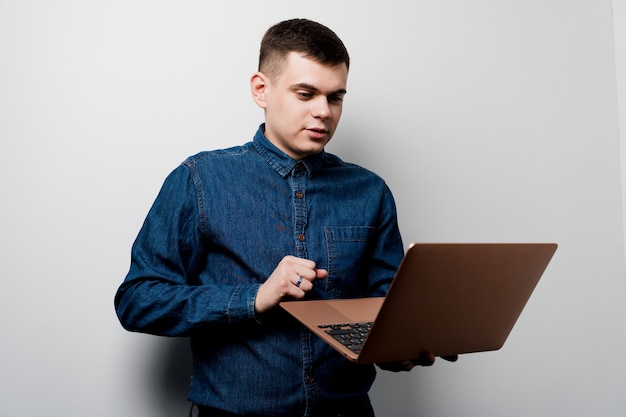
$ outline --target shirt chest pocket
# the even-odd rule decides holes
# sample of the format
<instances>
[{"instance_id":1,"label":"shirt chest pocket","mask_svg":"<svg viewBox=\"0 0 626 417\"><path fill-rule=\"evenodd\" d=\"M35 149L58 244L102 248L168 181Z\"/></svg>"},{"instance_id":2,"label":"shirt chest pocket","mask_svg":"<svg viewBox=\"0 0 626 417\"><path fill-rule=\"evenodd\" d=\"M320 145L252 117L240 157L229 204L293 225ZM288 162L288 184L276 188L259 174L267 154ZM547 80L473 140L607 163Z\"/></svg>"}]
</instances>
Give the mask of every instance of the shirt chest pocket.
<instances>
[{"instance_id":1,"label":"shirt chest pocket","mask_svg":"<svg viewBox=\"0 0 626 417\"><path fill-rule=\"evenodd\" d=\"M346 226L342 227L328 226L325 230L325 236L328 260L327 269L329 274L325 281L325 289L330 297L335 298L361 297L366 295L368 284L367 269L369 244L375 229L368 226Z\"/></svg>"}]
</instances>

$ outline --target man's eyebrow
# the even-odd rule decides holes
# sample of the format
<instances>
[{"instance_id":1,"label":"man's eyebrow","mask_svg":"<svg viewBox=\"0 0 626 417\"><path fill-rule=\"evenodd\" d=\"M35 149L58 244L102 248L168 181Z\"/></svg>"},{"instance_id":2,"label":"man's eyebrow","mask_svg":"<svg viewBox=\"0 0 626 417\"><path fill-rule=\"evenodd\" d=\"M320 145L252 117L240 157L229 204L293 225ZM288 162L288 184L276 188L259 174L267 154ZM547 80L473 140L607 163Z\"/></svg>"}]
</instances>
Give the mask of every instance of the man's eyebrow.
<instances>
[{"instance_id":1,"label":"man's eyebrow","mask_svg":"<svg viewBox=\"0 0 626 417\"><path fill-rule=\"evenodd\" d=\"M312 92L319 93L320 93L320 90L316 87L310 84L306 83L296 83L291 86L291 89L304 89ZM338 95L346 94L347 90L343 88L334 91L327 95Z\"/></svg>"}]
</instances>

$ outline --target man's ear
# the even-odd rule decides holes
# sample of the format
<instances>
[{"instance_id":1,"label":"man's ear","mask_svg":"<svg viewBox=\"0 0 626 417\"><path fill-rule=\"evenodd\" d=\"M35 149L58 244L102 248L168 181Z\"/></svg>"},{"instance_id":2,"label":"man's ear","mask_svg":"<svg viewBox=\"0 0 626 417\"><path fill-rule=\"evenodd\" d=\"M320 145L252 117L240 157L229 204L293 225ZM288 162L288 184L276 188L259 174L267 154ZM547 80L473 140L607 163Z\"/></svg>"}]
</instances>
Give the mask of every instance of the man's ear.
<instances>
[{"instance_id":1,"label":"man's ear","mask_svg":"<svg viewBox=\"0 0 626 417\"><path fill-rule=\"evenodd\" d=\"M266 75L260 72L256 72L256 73L252 75L250 82L252 96L257 105L265 110L267 106L266 99L266 93L269 87L269 81L266 76Z\"/></svg>"}]
</instances>

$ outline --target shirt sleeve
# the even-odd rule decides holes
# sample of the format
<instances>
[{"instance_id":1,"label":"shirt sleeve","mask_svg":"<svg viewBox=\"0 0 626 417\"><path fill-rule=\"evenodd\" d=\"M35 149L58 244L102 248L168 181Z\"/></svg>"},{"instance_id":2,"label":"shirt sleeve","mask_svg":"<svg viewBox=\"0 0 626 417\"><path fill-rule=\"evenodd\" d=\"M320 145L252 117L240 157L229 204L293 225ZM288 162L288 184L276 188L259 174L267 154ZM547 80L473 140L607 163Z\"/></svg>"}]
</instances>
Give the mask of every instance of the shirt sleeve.
<instances>
[{"instance_id":1,"label":"shirt sleeve","mask_svg":"<svg viewBox=\"0 0 626 417\"><path fill-rule=\"evenodd\" d=\"M404 254L404 249L398 224L396 207L394 199L390 189L385 185L384 191L381 201L379 221L373 239L373 247L369 267L369 281L368 296L384 296L388 290L390 285L401 262Z\"/></svg>"},{"instance_id":2,"label":"shirt sleeve","mask_svg":"<svg viewBox=\"0 0 626 417\"><path fill-rule=\"evenodd\" d=\"M255 320L254 301L260 284L236 285L199 285L198 274L206 265L206 247L201 237L200 212L198 204L198 194L188 168L182 164L167 177L132 247L130 270L115 295L115 308L121 324L128 330L167 336L190 336L195 330L208 326Z\"/></svg>"}]
</instances>

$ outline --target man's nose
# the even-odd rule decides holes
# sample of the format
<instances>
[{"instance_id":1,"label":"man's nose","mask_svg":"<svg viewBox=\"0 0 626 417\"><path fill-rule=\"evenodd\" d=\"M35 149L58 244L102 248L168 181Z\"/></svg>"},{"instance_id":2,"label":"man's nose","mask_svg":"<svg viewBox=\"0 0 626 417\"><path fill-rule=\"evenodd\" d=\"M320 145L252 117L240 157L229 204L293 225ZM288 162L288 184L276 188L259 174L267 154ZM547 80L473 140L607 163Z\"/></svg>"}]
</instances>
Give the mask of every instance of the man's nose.
<instances>
[{"instance_id":1,"label":"man's nose","mask_svg":"<svg viewBox=\"0 0 626 417\"><path fill-rule=\"evenodd\" d=\"M313 110L313 117L318 118L325 119L330 118L331 114L330 106L326 97L320 96L314 101Z\"/></svg>"}]
</instances>

